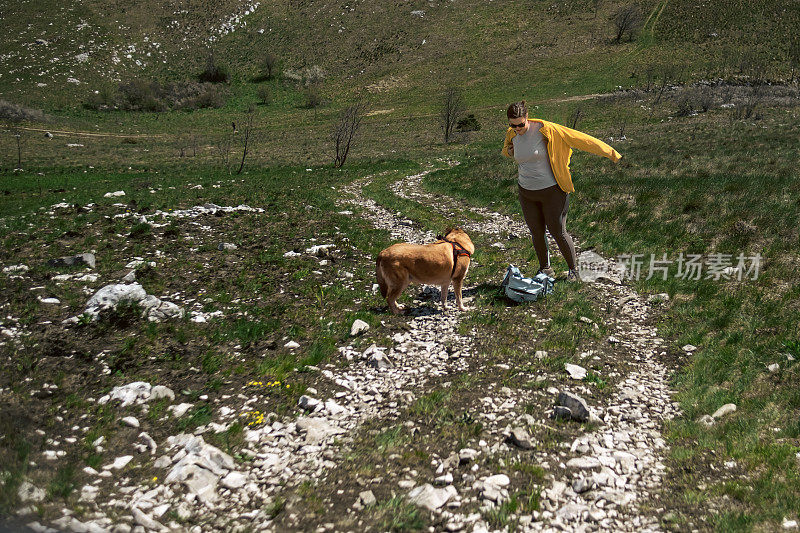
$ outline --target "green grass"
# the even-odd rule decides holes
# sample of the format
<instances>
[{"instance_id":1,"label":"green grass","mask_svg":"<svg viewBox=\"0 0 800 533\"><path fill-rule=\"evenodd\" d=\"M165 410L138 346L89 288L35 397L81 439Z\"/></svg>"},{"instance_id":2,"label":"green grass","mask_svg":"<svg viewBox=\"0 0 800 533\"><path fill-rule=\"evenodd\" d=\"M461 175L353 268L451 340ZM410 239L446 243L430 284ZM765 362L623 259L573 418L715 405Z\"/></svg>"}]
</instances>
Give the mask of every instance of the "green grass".
<instances>
[{"instance_id":1,"label":"green grass","mask_svg":"<svg viewBox=\"0 0 800 533\"><path fill-rule=\"evenodd\" d=\"M380 530L385 531L399 532L404 531L416 531L424 529L428 522L424 513L420 508L413 504L408 502L405 498L397 496L388 500L380 502L375 506L372 512L373 516L377 522Z\"/></svg>"},{"instance_id":2,"label":"green grass","mask_svg":"<svg viewBox=\"0 0 800 533\"><path fill-rule=\"evenodd\" d=\"M205 312L224 311L212 324L145 324L132 306L79 329L93 354L105 350L113 374L85 384L104 391L128 379L181 375L190 400L225 392L228 380L276 379L291 385L263 396L270 408L285 414L315 375L311 367L340 362L335 353L355 316L379 328L383 301L371 292L373 256L391 240L358 216L341 215L335 200L342 186L362 176L374 176L364 194L437 233L452 221L426 206L394 197L386 185L445 155L462 163L427 175L424 184L430 191L517 216L514 163L499 156L507 103L524 97L532 104L532 115L562 123L579 107L581 130L611 141L625 156L619 165L576 151L572 159L575 186L568 227L587 246L607 255L635 254L676 259L681 254L762 254L764 266L757 280L678 279L672 262L669 278L634 281L639 293L669 293L657 326L680 360L672 382L685 415L666 426L670 445L668 491L682 515L705 516L709 501L726 495L737 507L707 520L717 531L769 529L800 507L795 455L800 449L798 369L784 354L800 358L797 257L800 235L797 98L761 102L753 119L737 120L734 108L675 118L680 96L620 92L608 98L562 103L565 97L657 83L671 70L670 81L786 79L792 67L791 32L798 16L789 0L730 5L724 10L683 0L649 0L640 4L648 20L636 42L611 46L607 19L622 2L537 5L533 27L530 6L479 3L427 5L424 18L414 18L405 4L343 6L320 3L261 5L245 26L215 42L215 56L232 74L227 104L219 109L167 113L99 112L82 107L90 91L115 87L102 73L172 82L186 81L202 70L210 28L234 10L232 2L206 3L179 21L196 29L188 36L165 26L174 15L149 1L129 8L122 28L112 7L93 1L78 7L47 1L11 6L0 48L6 70L0 80L0 97L47 111L49 122L22 126L54 130L53 140L34 129L21 132L23 172L16 172L16 141L4 125L0 134L0 258L5 266L25 258L34 278L78 314L86 299L81 282L52 283L46 259L96 249L100 279L118 279L129 259L162 250L182 261L136 269L148 293L190 292ZM561 371L583 346L596 344L608 334L595 304L579 288L559 286L557 297L528 306L509 306L496 288L507 262L526 265L534 258L526 235L493 249L494 238L476 235L475 307L459 324L459 334L491 330L497 334L484 353L488 360L515 363L515 372ZM438 435L463 445L483 430L469 411L447 405L472 383L465 383L422 395L409 409ZM215 220L215 230L241 247L239 253L221 254L190 225L165 217L154 224L139 223L139 215L205 204L262 206L266 213L228 215ZM326 102L317 110L303 108L303 88L281 78L259 83L258 59L266 51L275 51L286 70L319 64L329 73L320 90ZM370 110L345 169L331 169L330 131L338 114L359 93L367 97ZM482 129L444 145L437 121L439 91L450 84L459 86ZM34 445L21 434L3 430L0 508L10 510ZM230 130L266 84L272 91L272 104L256 108L256 137L242 175L223 167L219 150L233 137L232 160L238 161L243 146ZM89 62L72 65L73 44L99 34L112 49L138 43L137 57L145 51L144 34L162 46L143 71L125 59L117 69L108 50L93 53ZM2 276L0 284L11 314L29 328L65 317L45 316L26 286ZM748 476L702 493L696 488L709 457L735 459ZM30 341L3 368L3 386L24 387L25 379L44 380ZM382 503L382 529L404 530L426 527L426 518L397 499ZM283 253L327 240L342 249L320 279L315 257L285 258ZM211 421L211 404L197 404L176 426L187 431ZM66 466L48 479L53 496L68 497L75 478ZM100 407L91 412L92 437L113 432L113 413ZM738 411L709 430L694 421L730 401ZM396 427L379 432L372 443L382 449L403 448L405 434ZM57 39L42 13L55 14L67 29L86 21L89 27ZM526 502L525 493L492 515L499 528ZM585 383L602 393L614 384L603 369L594 368ZM240 446L240 428L233 428L217 442L231 450ZM72 411L84 407L82 394L67 390L65 400ZM339 268L353 271L354 291L340 286ZM46 378L70 384L60 361ZM403 21L403 31L376 32L388 20ZM150 404L149 423L163 418L164 404ZM415 448L402 454L424 462L427 452ZM101 457L85 449L87 463L101 465ZM690 356L679 349L688 342L701 348ZM577 319L586 315L600 325L598 331ZM104 198L103 193L125 189L124 198ZM71 203L51 218L49 205ZM537 348L551 352L543 361L533 360ZM301 350L283 349L286 340L297 340ZM279 514L285 503L277 499L269 514ZM764 368L775 361L782 367L772 375ZM69 70L82 84L65 82ZM478 218L462 209L460 220Z\"/></svg>"},{"instance_id":3,"label":"green grass","mask_svg":"<svg viewBox=\"0 0 800 533\"><path fill-rule=\"evenodd\" d=\"M701 349L683 362L673 381L686 417L671 424L667 434L673 446L674 469L697 458L686 447L695 446L744 461L755 483L771 479L769 490L736 494L746 512L716 517L713 526L722 531L731 526L742 531L790 512L799 492L792 451L800 450L797 427L791 414L797 411L798 397L791 384L798 369L782 354L798 352L796 325L800 319L800 311L796 304L799 279L792 260L800 243L796 229L800 220L800 206L791 194L797 187L793 162L800 156L796 143L788 141L799 133L795 124L783 124L783 117L797 115L797 107L765 109L765 117L757 124L733 122L722 112L671 122L668 136L664 125L639 123L629 128L630 141L618 147L628 161L616 167L599 158L576 153L572 166L577 191L571 202L569 227L581 238L582 245L611 256L634 253L672 259L668 278L645 279L649 262L644 265L642 278L633 282L640 293L668 293L671 299L658 327L676 349L690 342ZM517 212L513 189L513 167L487 149L485 155L475 155L458 167L458 180L453 169L430 174L426 182L431 189L503 212ZM572 300L556 307L542 347L553 352L545 365L556 371L584 338L600 337L575 319L582 315L595 319L584 301ZM729 254L734 267L740 254L750 257L758 251L764 259L758 278L689 280L676 278L678 254ZM739 408L732 418L711 431L690 422L730 401ZM751 135L751 148L742 154L733 141L743 128ZM699 510L704 500L687 485L683 504ZM776 361L782 366L778 374L767 373L766 366ZM595 373L587 380L602 388L603 378Z\"/></svg>"},{"instance_id":4,"label":"green grass","mask_svg":"<svg viewBox=\"0 0 800 533\"><path fill-rule=\"evenodd\" d=\"M179 431L184 432L191 431L197 427L207 424L212 420L212 410L206 403L201 405L196 405L189 410L177 423L177 427Z\"/></svg>"},{"instance_id":5,"label":"green grass","mask_svg":"<svg viewBox=\"0 0 800 533\"><path fill-rule=\"evenodd\" d=\"M0 470L0 510L3 514L10 513L18 501L18 490L28 470L28 460L31 450L31 444L24 436L15 431L4 431L0 440L0 452L4 458L2 470Z\"/></svg>"},{"instance_id":6,"label":"green grass","mask_svg":"<svg viewBox=\"0 0 800 533\"><path fill-rule=\"evenodd\" d=\"M406 433L402 425L396 425L398 426L391 427L379 433L375 437L375 443L379 450L386 451L396 448L398 448L408 441L409 441L409 437Z\"/></svg>"},{"instance_id":7,"label":"green grass","mask_svg":"<svg viewBox=\"0 0 800 533\"><path fill-rule=\"evenodd\" d=\"M53 480L48 484L47 493L50 498L56 498L67 499L77 486L76 473L76 468L75 464L69 463L58 469Z\"/></svg>"}]
</instances>

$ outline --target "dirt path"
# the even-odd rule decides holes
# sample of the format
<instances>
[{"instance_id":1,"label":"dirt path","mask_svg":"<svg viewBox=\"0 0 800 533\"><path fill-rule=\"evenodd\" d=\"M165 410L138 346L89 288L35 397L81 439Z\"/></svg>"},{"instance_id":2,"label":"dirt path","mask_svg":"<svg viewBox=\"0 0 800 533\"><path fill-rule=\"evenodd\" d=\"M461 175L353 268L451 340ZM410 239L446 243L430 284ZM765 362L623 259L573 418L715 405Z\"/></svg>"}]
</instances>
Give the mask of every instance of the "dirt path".
<instances>
[{"instance_id":1,"label":"dirt path","mask_svg":"<svg viewBox=\"0 0 800 533\"><path fill-rule=\"evenodd\" d=\"M526 530L539 531L565 528L571 530L591 530L597 528L620 531L658 531L657 495L664 472L663 458L665 443L660 432L663 422L677 414L677 404L672 402L667 382L668 370L658 362L659 356L666 355L665 344L654 327L647 325L651 310L645 300L627 286L602 279L591 286L601 294L604 309L616 310L616 318L608 325L613 332L606 341L622 350L631 366L629 374L621 379L609 405L594 407L602 423L598 429L575 440L570 447L570 452L577 455L565 462L566 470L548 477L551 485L543 494L541 515L527 524ZM367 179L354 183L345 190L347 201L366 207L368 219L377 227L389 230L395 239L429 243L433 235L413 230L405 220L390 213L359 192ZM391 187L397 196L419 202L434 209L448 218L462 219L450 206L462 206L461 202L432 195L423 189L422 182L430 170L398 180ZM513 232L524 235L528 230L520 219L505 216L483 208L468 208L481 220L463 224L468 231L497 235ZM450 328L456 326L451 315L439 314L428 318ZM463 525L468 519L443 510L447 524ZM474 530L486 529L487 525L478 519L473 525ZM545 452L541 461L554 459ZM512 397L522 395L522 391L512 391Z\"/></svg>"}]
</instances>

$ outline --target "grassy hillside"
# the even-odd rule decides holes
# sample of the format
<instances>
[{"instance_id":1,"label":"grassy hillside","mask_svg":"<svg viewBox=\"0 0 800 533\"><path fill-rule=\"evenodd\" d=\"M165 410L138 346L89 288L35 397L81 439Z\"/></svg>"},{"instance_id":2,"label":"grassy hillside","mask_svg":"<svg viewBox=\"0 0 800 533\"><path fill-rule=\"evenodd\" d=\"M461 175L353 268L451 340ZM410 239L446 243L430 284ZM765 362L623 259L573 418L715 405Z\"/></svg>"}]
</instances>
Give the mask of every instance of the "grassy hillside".
<instances>
[{"instance_id":1,"label":"grassy hillside","mask_svg":"<svg viewBox=\"0 0 800 533\"><path fill-rule=\"evenodd\" d=\"M50 119L24 141L27 164L34 167L53 159L94 166L117 161L145 165L176 157L187 149L206 165L250 105L256 104L252 158L260 163L304 161L321 164L330 160L329 132L336 115L359 94L366 98L371 115L365 118L360 145L352 157L389 157L398 153L423 155L443 152L437 115L441 90L450 85L462 88L467 108L483 127L460 141L489 140L503 124L503 107L520 97L538 103L579 95L610 92L619 87L650 87L715 77L789 79L797 62L796 37L790 29L798 13L791 3L749 2L718 9L685 1L651 1L639 3L640 32L615 44L611 18L626 3L586 1L565 4L460 2L381 3L279 2L265 4L226 2L124 3L89 2L67 6L49 1L12 4L6 8L5 38L0 39L0 98L45 111ZM225 100L223 107L173 113L96 111L83 105L104 95L115 95L120 84L138 80L166 85L195 83L210 54L231 76L219 89ZM322 104L308 108L308 83L291 78L317 66L323 77L313 87ZM263 62L268 53L279 59L277 78L263 81ZM61 143L43 141L38 134L53 129ZM63 135L60 131L102 133L91 137ZM260 90L269 90L270 102L264 105L259 97ZM11 148L4 148L5 165L16 156Z\"/></svg>"}]
</instances>

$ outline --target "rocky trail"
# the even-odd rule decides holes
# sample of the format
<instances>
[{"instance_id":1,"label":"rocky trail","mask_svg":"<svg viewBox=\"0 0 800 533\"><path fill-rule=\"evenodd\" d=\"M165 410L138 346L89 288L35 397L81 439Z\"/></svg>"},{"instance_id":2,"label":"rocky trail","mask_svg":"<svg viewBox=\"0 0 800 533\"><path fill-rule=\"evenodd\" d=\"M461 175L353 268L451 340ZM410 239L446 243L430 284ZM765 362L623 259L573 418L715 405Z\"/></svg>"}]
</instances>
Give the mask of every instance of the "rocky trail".
<instances>
[{"instance_id":1,"label":"rocky trail","mask_svg":"<svg viewBox=\"0 0 800 533\"><path fill-rule=\"evenodd\" d=\"M658 531L663 508L658 505L666 448L659 429L678 412L667 385L668 370L660 361L668 348L650 324L651 303L621 283L613 263L587 251L581 259L603 268L585 274L585 288L609 317L604 345L580 354L589 363L613 355L625 372L607 376L615 385L606 403L591 403L583 367L571 364L558 371L529 371L532 382L560 383L556 388L513 388L491 380L492 372L509 370L509 365L495 362L488 370L473 340L481 333L474 328L465 335L460 326L466 314L451 304L444 310L423 300L438 301L438 288L424 287L399 331L394 331L385 343L357 349L355 341L338 347L338 354L348 365L327 363L308 368L319 376L300 399L295 416L266 418L258 409L258 390L283 386L278 382L251 382L248 390L230 394L204 427L158 441L139 429L137 417L121 419L135 437L130 454L84 472L96 480L80 488L80 510L65 509L62 517L45 525L32 518L35 505L44 499L43 491L25 482L20 490L24 523L33 531L192 531L360 531L377 527L361 517L390 497L417 505L430 517L430 531L503 531L486 516L505 507L518 494L518 476L509 466L510 457L541 465L537 511L508 513L505 519L523 531ZM473 438L456 442L427 435L434 443L426 469L404 467L404 454L389 454L386 463L355 472L348 466L365 437L388 429L413 436L429 431L406 415L424 400L445 406L454 382L471 373L487 380L481 390L460 400L471 415L466 424L482 428ZM391 190L400 197L430 206L452 220L464 220L463 213L449 205L473 211L465 230L500 239L527 234L523 222L485 209L468 208L425 191L421 182L433 169L395 181ZM435 234L418 229L415 222L378 204L362 192L371 176L345 186L338 204L347 213L354 208L375 227L389 231L394 241L431 242ZM97 402L140 407L144 415L150 402L176 399L173 390L136 381L114 389ZM245 445L239 461L204 440L203 432L224 430L237 420L246 420ZM552 432L558 416L589 424L570 442L542 445L541 437ZM152 457L147 486L123 473L135 454ZM532 401L548 407L541 412L522 414L522 407ZM192 405L182 403L168 408L181 417ZM468 275L464 301L469 307L474 298ZM318 511L306 516L310 490ZM354 341L367 325L356 322L351 333ZM92 443L102 451L103 440Z\"/></svg>"}]
</instances>

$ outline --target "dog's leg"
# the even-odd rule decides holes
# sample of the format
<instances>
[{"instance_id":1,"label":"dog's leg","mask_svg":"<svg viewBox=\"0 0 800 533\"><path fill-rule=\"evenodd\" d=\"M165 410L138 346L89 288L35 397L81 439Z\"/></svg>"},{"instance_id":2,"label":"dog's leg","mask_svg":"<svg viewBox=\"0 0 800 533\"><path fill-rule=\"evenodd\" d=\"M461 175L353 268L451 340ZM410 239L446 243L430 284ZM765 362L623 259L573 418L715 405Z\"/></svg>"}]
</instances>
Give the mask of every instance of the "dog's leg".
<instances>
[{"instance_id":1,"label":"dog's leg","mask_svg":"<svg viewBox=\"0 0 800 533\"><path fill-rule=\"evenodd\" d=\"M388 286L385 280L384 274L381 265L382 258L379 255L376 261L376 276L380 291L382 297L386 298L388 291Z\"/></svg>"},{"instance_id":2,"label":"dog's leg","mask_svg":"<svg viewBox=\"0 0 800 533\"><path fill-rule=\"evenodd\" d=\"M410 280L406 278L398 284L389 287L387 298L387 302L392 313L399 314L405 310L405 306L397 304L397 299L405 288L410 284Z\"/></svg>"},{"instance_id":3,"label":"dog's leg","mask_svg":"<svg viewBox=\"0 0 800 533\"><path fill-rule=\"evenodd\" d=\"M457 308L463 311L468 309L463 305L462 300L462 291L463 279L454 279L453 284L456 302Z\"/></svg>"},{"instance_id":4,"label":"dog's leg","mask_svg":"<svg viewBox=\"0 0 800 533\"><path fill-rule=\"evenodd\" d=\"M441 298L441 304L443 309L447 309L447 301L449 290L450 282L448 281L447 283L440 286Z\"/></svg>"}]
</instances>

